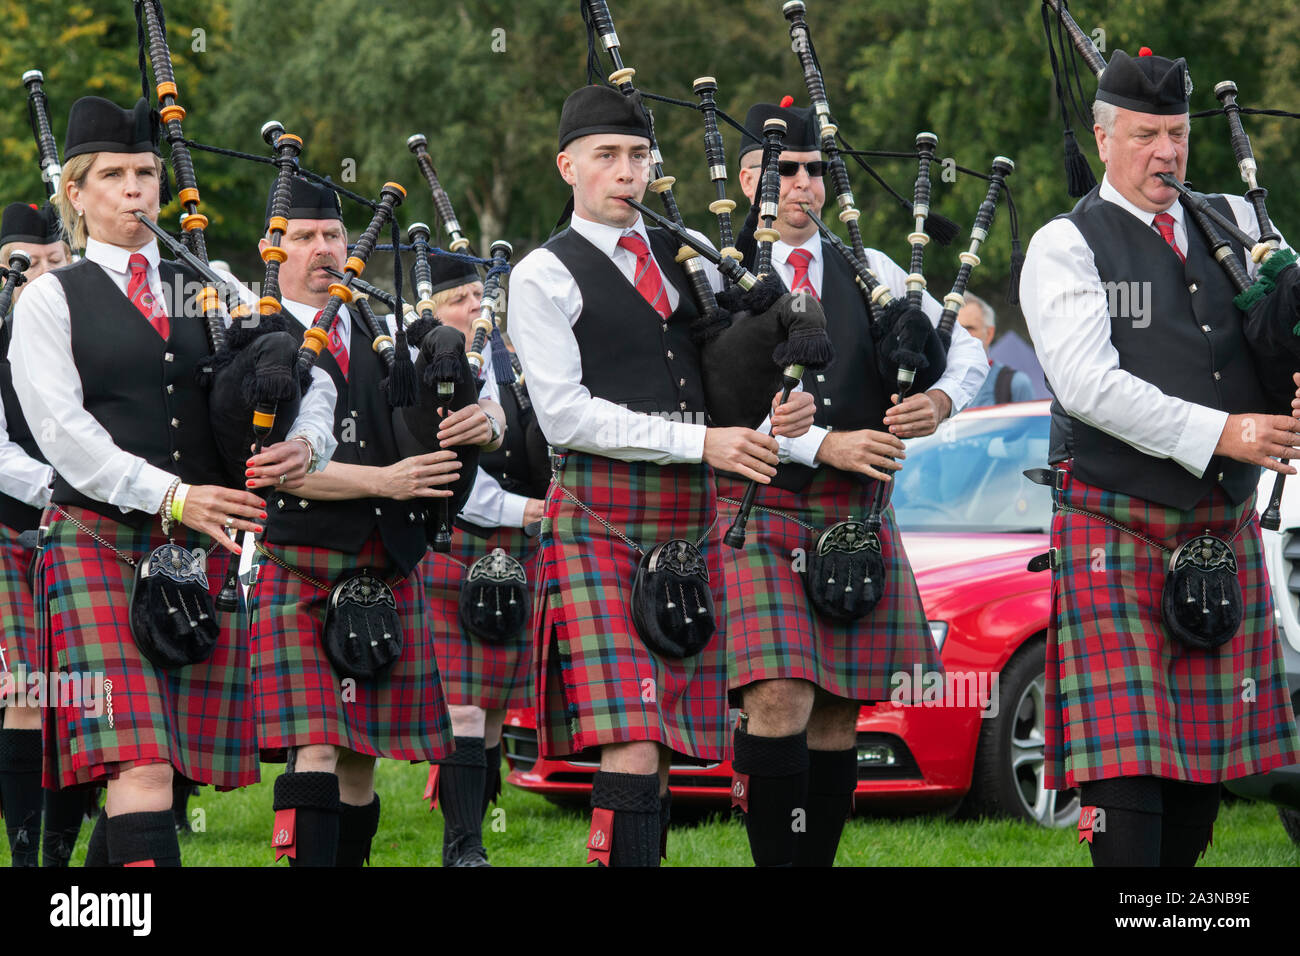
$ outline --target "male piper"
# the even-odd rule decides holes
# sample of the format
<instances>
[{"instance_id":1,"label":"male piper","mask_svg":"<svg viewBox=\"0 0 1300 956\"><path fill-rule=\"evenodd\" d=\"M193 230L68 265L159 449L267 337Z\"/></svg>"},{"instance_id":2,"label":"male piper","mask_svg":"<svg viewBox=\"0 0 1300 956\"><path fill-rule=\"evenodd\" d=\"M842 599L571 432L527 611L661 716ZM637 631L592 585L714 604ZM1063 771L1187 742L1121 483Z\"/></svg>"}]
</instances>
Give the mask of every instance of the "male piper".
<instances>
[{"instance_id":1,"label":"male piper","mask_svg":"<svg viewBox=\"0 0 1300 956\"><path fill-rule=\"evenodd\" d=\"M957 326L945 373L931 389L900 401L877 371L868 313L848 263L823 239L802 205L819 215L825 202L824 169L814 118L809 109L758 103L746 115L747 136L740 152L740 187L753 203L759 186L763 124L772 117L786 121L785 150L779 155L781 184L771 261L788 289L810 291L822 302L836 359L825 371L805 374L803 387L816 397L816 422L805 435L782 445L789 459L758 493L745 548L726 550L729 617L729 686L743 708L734 739L733 802L744 809L753 860L759 866L832 866L857 783L856 721L861 704L890 698L892 674L940 667L913 575L890 510L886 507L880 535L886 574L883 599L868 615L846 624L832 621L815 611L792 553L811 553L824 529L852 517L861 521L871 506L876 486L902 467L905 439L929 434L977 393L988 368L981 346ZM899 297L906 295L906 273L882 253L868 248L868 267ZM735 517L745 484L730 476L718 476L720 508L727 523ZM927 294L923 309L936 325L943 308Z\"/></svg>"},{"instance_id":2,"label":"male piper","mask_svg":"<svg viewBox=\"0 0 1300 956\"><path fill-rule=\"evenodd\" d=\"M1190 82L1184 60L1153 56L1145 48L1137 59L1117 50L1101 77L1094 110L1094 133L1106 176L1075 208L1040 229L1029 246L1020 292L1029 330L1055 398L1052 420L1054 617L1047 653L1046 787L1081 787L1080 840L1088 839L1094 865L1192 866L1211 840L1222 781L1297 761L1300 751L1278 646L1254 496L1261 467L1295 473L1277 459L1297 457L1296 419L1265 413L1264 386L1247 350L1233 288L1178 195L1157 174L1185 177L1188 160ZM1221 646L1196 646L1180 628L1170 629L1161 605L1188 600L1215 621L1224 608L1241 616ZM1228 573L1185 589L1168 570L1172 551L1188 541ZM1239 197L1219 196L1212 204L1254 237L1260 232L1252 207ZM1121 287L1146 289L1142 315L1122 308L1134 298L1106 293Z\"/></svg>"},{"instance_id":3,"label":"male piper","mask_svg":"<svg viewBox=\"0 0 1300 956\"><path fill-rule=\"evenodd\" d=\"M727 707L722 603L713 608L714 633L703 647L686 654L649 646L633 620L633 583L642 555L673 538L700 552L696 568L708 575L705 589L722 598L722 549L712 468L722 468L766 483L776 473L777 440L750 429L708 427L699 352L689 332L697 312L682 265L674 260L679 245L622 201L643 198L650 168L650 132L639 98L594 85L571 93L561 113L557 168L574 195L571 227L520 262L512 276L508 324L523 365L539 422L551 446L562 449L546 501L535 625L539 736L544 755L566 755L598 748L600 767L593 781L589 859L613 866L657 866L669 819L668 770L672 753L714 762L726 756ZM774 409L776 435L799 435L812 423L811 399L802 396ZM684 599L668 599L686 631L708 612L709 599L695 589Z\"/></svg>"},{"instance_id":4,"label":"male piper","mask_svg":"<svg viewBox=\"0 0 1300 956\"><path fill-rule=\"evenodd\" d=\"M273 486L268 495L268 524L256 581L248 596L252 613L253 676L259 741L264 759L287 759L287 771L275 780L273 845L297 866L360 867L368 858L381 811L374 785L375 757L427 762L447 755L453 743L429 634L419 564L426 551L425 513L430 499L451 494L440 487L454 480L460 466L449 446L468 442L496 446L485 410L476 405L447 416L438 435L445 450L404 458L398 454L391 409L380 387L384 367L353 312L343 306L318 361L337 386L335 432L340 445L329 465L289 491ZM329 300L330 268L340 269L346 256L346 231L335 192L295 177L282 247L287 255L279 274L285 312L309 327ZM402 651L388 673L364 679L340 673L323 648L322 636L332 587L347 575L368 568L387 585L400 623ZM260 467L250 469L250 485L262 481Z\"/></svg>"}]
</instances>

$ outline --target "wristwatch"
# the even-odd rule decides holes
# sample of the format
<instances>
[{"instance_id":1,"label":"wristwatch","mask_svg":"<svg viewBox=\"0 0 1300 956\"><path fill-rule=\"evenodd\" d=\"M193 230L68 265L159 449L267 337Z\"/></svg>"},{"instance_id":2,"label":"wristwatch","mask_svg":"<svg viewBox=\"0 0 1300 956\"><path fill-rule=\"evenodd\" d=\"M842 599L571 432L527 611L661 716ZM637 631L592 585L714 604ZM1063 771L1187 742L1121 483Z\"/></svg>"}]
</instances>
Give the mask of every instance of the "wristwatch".
<instances>
[{"instance_id":1,"label":"wristwatch","mask_svg":"<svg viewBox=\"0 0 1300 956\"><path fill-rule=\"evenodd\" d=\"M488 442L483 445L489 445L497 443L501 437L502 433L500 425L492 413L484 409L484 413L491 427L491 436Z\"/></svg>"}]
</instances>

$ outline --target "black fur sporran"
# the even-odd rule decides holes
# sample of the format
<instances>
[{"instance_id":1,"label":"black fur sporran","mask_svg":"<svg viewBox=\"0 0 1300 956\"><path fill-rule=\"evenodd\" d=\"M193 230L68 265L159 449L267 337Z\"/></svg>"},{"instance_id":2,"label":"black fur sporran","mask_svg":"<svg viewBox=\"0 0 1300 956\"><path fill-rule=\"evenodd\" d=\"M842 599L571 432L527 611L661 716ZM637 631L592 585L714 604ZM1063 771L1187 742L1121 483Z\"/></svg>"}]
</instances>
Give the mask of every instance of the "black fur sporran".
<instances>
[{"instance_id":1,"label":"black fur sporran","mask_svg":"<svg viewBox=\"0 0 1300 956\"><path fill-rule=\"evenodd\" d=\"M637 570L632 593L633 620L639 635L651 651L665 658L680 659L695 656L706 646L716 630L714 607L705 559L695 545L683 539L672 539L655 547L643 556Z\"/></svg>"},{"instance_id":2,"label":"black fur sporran","mask_svg":"<svg viewBox=\"0 0 1300 956\"><path fill-rule=\"evenodd\" d=\"M818 614L834 623L847 624L869 615L884 595L885 575L882 547L878 536L860 521L842 521L831 526L822 533L808 560L805 585L810 601Z\"/></svg>"},{"instance_id":3,"label":"black fur sporran","mask_svg":"<svg viewBox=\"0 0 1300 956\"><path fill-rule=\"evenodd\" d=\"M211 656L219 638L220 626L201 558L172 542L153 550L137 564L129 609L129 624L137 645L143 655L157 667L170 670L202 662Z\"/></svg>"},{"instance_id":4,"label":"black fur sporran","mask_svg":"<svg viewBox=\"0 0 1300 956\"><path fill-rule=\"evenodd\" d=\"M1217 648L1230 641L1240 627L1244 614L1244 601L1237 574L1238 568L1230 543L1212 535L1204 534L1181 544L1171 555L1161 600L1162 612L1166 628L1175 639L1189 647L1205 650Z\"/></svg>"}]
</instances>

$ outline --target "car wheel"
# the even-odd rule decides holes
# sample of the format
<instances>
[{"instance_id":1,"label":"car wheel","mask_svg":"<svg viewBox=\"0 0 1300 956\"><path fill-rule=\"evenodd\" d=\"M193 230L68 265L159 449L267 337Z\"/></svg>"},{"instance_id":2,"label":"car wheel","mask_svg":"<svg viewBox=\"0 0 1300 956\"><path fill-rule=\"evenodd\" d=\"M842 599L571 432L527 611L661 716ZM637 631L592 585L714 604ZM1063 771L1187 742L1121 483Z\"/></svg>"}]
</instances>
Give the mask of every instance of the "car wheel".
<instances>
[{"instance_id":1,"label":"car wheel","mask_svg":"<svg viewBox=\"0 0 1300 956\"><path fill-rule=\"evenodd\" d=\"M1285 830L1294 843L1300 844L1300 810L1293 809L1288 807L1279 807L1279 815Z\"/></svg>"},{"instance_id":2,"label":"car wheel","mask_svg":"<svg viewBox=\"0 0 1300 956\"><path fill-rule=\"evenodd\" d=\"M1030 820L1044 827L1063 828L1077 824L1080 804L1077 789L1058 791L1045 788L1045 639L1037 639L1022 647L998 676L998 715L982 720L971 787L959 813L966 818L1005 816Z\"/></svg>"}]
</instances>

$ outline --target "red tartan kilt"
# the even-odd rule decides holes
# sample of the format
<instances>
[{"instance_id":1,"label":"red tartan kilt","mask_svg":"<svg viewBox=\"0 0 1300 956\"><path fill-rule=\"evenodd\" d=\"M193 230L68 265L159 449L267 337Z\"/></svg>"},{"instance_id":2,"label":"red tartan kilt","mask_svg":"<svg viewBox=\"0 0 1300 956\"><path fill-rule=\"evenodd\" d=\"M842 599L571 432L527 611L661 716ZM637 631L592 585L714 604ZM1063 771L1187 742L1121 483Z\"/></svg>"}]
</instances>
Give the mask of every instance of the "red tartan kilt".
<instances>
[{"instance_id":1,"label":"red tartan kilt","mask_svg":"<svg viewBox=\"0 0 1300 956\"><path fill-rule=\"evenodd\" d=\"M36 606L27 574L34 553L18 544L19 532L0 523L0 651L0 706L25 680L25 674L34 669L39 660L36 621ZM6 682L5 672L14 675Z\"/></svg>"},{"instance_id":2,"label":"red tartan kilt","mask_svg":"<svg viewBox=\"0 0 1300 956\"><path fill-rule=\"evenodd\" d=\"M39 583L44 600L40 656L45 672L65 684L69 693L51 691L43 719L46 787L66 787L116 777L122 770L151 763L168 763L190 780L224 789L249 785L259 780L254 719L249 683L249 660L242 619L224 615L220 641L208 661L175 670L156 669L138 650L129 627L129 603L134 570L50 508L42 520L50 530ZM83 508L67 506L64 510L123 552L137 558L165 542L155 522L138 531ZM207 566L209 590L215 596L223 584L227 554L202 535L182 527L174 540L188 549L214 547Z\"/></svg>"},{"instance_id":3,"label":"red tartan kilt","mask_svg":"<svg viewBox=\"0 0 1300 956\"><path fill-rule=\"evenodd\" d=\"M656 741L677 752L703 759L723 759L728 747L725 640L726 612L721 527L717 524L713 473L706 465L633 463L571 452L564 459L559 479L566 489L622 533L646 549L674 537L697 541L708 530L702 548L713 593L718 630L702 652L686 660L671 660L652 655L635 632L630 606L631 591L640 555L566 497L553 481L547 496L542 535L541 565L534 597L537 708L542 754L557 757L608 743Z\"/></svg>"},{"instance_id":4,"label":"red tartan kilt","mask_svg":"<svg viewBox=\"0 0 1300 956\"><path fill-rule=\"evenodd\" d=\"M454 535L451 554L428 553L422 565L435 653L447 703L491 709L527 706L531 697L529 683L532 648L527 626L517 642L495 645L476 640L461 629L458 610L460 589L469 565L500 547L525 566L530 588L537 578L538 538L528 538L519 528L496 528L486 539L459 528Z\"/></svg>"},{"instance_id":5,"label":"red tartan kilt","mask_svg":"<svg viewBox=\"0 0 1300 956\"><path fill-rule=\"evenodd\" d=\"M335 673L325 653L322 637L329 594L260 554L256 581L249 593L254 693L259 742L264 760L283 761L286 748L325 743L368 755L413 761L437 760L452 750L452 736L423 602L424 587L419 568L401 581L376 532L356 555L305 546L269 546L276 557L319 582L330 585L346 570L372 567L391 585L403 627L401 656L389 673L377 681L346 681Z\"/></svg>"},{"instance_id":6,"label":"red tartan kilt","mask_svg":"<svg viewBox=\"0 0 1300 956\"><path fill-rule=\"evenodd\" d=\"M911 672L916 665L927 671L941 671L941 662L932 640L917 586L890 508L885 509L880 536L887 577L882 601L867 618L845 625L827 621L814 612L804 585L804 573L796 567L796 552L810 556L822 531L838 521L864 518L869 511L876 482L863 482L836 470L820 468L802 494L760 485L754 504L791 516L785 517L756 509L751 512L744 549L724 548L728 594L729 685L733 690L766 679L803 679L839 697L866 702L887 700L897 685L893 675ZM740 502L749 483L734 478L718 477L718 498ZM738 505L719 500L723 528L729 527L739 511Z\"/></svg>"},{"instance_id":7,"label":"red tartan kilt","mask_svg":"<svg viewBox=\"0 0 1300 956\"><path fill-rule=\"evenodd\" d=\"M1220 489L1192 510L1181 511L1087 485L1070 475L1059 499L1067 506L1107 517L1172 548L1203 530L1232 542L1244 601L1243 624L1229 643L1212 651L1185 648L1166 633L1160 608L1168 555L1097 519L1056 510L1051 533L1060 566L1054 573L1053 626L1049 633L1046 672L1046 786L1058 789L1119 776L1148 775L1199 783L1215 783L1300 761L1300 744L1289 700L1254 499L1234 507Z\"/></svg>"}]
</instances>

